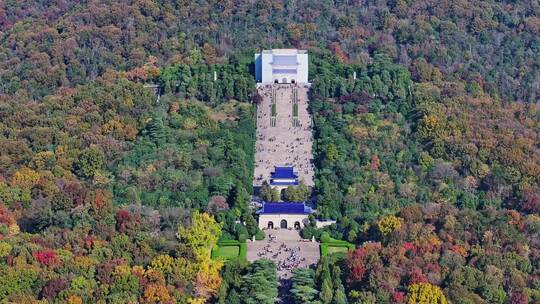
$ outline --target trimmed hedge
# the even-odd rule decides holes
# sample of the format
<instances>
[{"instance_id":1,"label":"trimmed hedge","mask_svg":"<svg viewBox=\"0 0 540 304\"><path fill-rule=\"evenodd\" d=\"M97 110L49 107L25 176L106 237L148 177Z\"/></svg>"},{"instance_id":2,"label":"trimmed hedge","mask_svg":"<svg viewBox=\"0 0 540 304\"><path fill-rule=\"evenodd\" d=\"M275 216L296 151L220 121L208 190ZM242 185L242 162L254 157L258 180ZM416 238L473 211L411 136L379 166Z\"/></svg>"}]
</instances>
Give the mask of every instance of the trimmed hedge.
<instances>
[{"instance_id":1,"label":"trimmed hedge","mask_svg":"<svg viewBox=\"0 0 540 304\"><path fill-rule=\"evenodd\" d=\"M347 248L349 252L350 251L355 249L355 245L347 242L346 241L342 241L336 240L335 242L333 241L334 242L321 243L320 248L321 252L321 256L327 256L328 254L328 248L331 247Z\"/></svg>"},{"instance_id":2,"label":"trimmed hedge","mask_svg":"<svg viewBox=\"0 0 540 304\"><path fill-rule=\"evenodd\" d=\"M355 249L355 245L346 241L340 240L335 239L331 238L327 232L323 232L320 239L321 243L320 248L321 252L321 256L327 256L328 254L328 248L331 247L347 248L349 252L350 251Z\"/></svg>"},{"instance_id":3,"label":"trimmed hedge","mask_svg":"<svg viewBox=\"0 0 540 304\"><path fill-rule=\"evenodd\" d=\"M247 250L247 245L244 241L244 243L241 243L240 246L239 254L239 258L243 260L246 260Z\"/></svg>"},{"instance_id":4,"label":"trimmed hedge","mask_svg":"<svg viewBox=\"0 0 540 304\"><path fill-rule=\"evenodd\" d=\"M221 240L217 242L218 247L219 246L225 246L236 245L240 245L241 243L240 241L236 240Z\"/></svg>"},{"instance_id":5,"label":"trimmed hedge","mask_svg":"<svg viewBox=\"0 0 540 304\"><path fill-rule=\"evenodd\" d=\"M217 246L213 248L211 254L211 258L214 259L218 258L218 253L219 247L238 246L239 248L239 254L237 258L245 260L246 258L247 250L247 246L246 242L240 242L236 240L221 240L223 241L218 241Z\"/></svg>"}]
</instances>

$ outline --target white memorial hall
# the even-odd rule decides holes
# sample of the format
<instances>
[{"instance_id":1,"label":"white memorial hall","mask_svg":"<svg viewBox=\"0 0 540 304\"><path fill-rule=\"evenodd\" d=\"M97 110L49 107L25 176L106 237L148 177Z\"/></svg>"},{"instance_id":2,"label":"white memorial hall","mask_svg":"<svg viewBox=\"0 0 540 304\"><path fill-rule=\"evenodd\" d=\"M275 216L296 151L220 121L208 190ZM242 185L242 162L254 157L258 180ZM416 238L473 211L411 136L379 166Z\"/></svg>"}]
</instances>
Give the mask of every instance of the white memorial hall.
<instances>
[{"instance_id":1,"label":"white memorial hall","mask_svg":"<svg viewBox=\"0 0 540 304\"><path fill-rule=\"evenodd\" d=\"M264 84L274 83L285 84L289 84L300 83L304 84L308 83L308 55L306 50L288 49L275 49L271 50L264 50L260 53L255 54L255 77L257 82Z\"/></svg>"}]
</instances>

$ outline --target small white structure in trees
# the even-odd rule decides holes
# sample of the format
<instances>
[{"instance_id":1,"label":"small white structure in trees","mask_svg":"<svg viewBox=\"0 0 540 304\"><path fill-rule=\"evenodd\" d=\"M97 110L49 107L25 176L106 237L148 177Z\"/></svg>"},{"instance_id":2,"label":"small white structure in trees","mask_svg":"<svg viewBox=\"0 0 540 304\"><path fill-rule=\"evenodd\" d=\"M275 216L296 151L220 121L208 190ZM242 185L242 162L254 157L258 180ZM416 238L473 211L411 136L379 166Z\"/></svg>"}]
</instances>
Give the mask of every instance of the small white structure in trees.
<instances>
[{"instance_id":1,"label":"small white structure in trees","mask_svg":"<svg viewBox=\"0 0 540 304\"><path fill-rule=\"evenodd\" d=\"M265 84L274 83L295 83L308 84L308 55L306 50L288 49L273 49L271 50L264 50L260 53L255 54L255 77L257 82Z\"/></svg>"}]
</instances>

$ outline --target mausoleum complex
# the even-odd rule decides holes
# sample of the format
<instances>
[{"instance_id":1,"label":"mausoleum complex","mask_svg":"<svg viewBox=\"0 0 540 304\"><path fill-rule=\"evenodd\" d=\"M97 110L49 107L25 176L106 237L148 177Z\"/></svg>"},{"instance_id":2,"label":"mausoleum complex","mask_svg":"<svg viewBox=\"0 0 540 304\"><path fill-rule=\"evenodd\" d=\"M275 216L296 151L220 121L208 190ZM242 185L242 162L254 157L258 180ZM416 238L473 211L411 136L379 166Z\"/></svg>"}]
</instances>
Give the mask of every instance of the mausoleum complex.
<instances>
[{"instance_id":1,"label":"mausoleum complex","mask_svg":"<svg viewBox=\"0 0 540 304\"><path fill-rule=\"evenodd\" d=\"M312 121L308 109L308 93L310 85L308 78L308 51L292 49L265 50L255 55L255 66L257 85L257 93L263 98L257 98L257 125L253 185L256 190L264 186L264 198L273 200L277 198L275 194L267 195L275 190L285 192L284 198L303 199L303 195L294 197L290 193L306 193L304 186L314 187L314 169L312 161ZM319 243L313 238L309 240L302 239L297 230L303 229L309 222L309 216L316 212L308 202L286 201L272 202L257 200L253 203L261 208L256 211L259 228L266 231L264 240L258 241L254 239L247 243L246 257L250 262L263 258L268 258L276 263L279 277L286 279L292 277L292 270L299 267L309 267L317 263L320 257ZM315 221L319 228L333 223L328 221ZM296 187L296 189L286 189L290 187ZM272 191L266 187L272 187Z\"/></svg>"},{"instance_id":2,"label":"mausoleum complex","mask_svg":"<svg viewBox=\"0 0 540 304\"><path fill-rule=\"evenodd\" d=\"M286 49L263 50L255 56L255 69L258 93L262 98L257 108L257 131L254 178L253 183L256 188L266 183L280 191L290 186L297 187L301 182L308 186L313 186L314 170L312 162L312 150L311 117L308 111L308 93L309 89L308 74L308 55L306 50ZM263 202L262 207L257 213L259 217L259 227L263 229L292 228L299 229L303 227L308 215L315 211L302 202Z\"/></svg>"}]
</instances>

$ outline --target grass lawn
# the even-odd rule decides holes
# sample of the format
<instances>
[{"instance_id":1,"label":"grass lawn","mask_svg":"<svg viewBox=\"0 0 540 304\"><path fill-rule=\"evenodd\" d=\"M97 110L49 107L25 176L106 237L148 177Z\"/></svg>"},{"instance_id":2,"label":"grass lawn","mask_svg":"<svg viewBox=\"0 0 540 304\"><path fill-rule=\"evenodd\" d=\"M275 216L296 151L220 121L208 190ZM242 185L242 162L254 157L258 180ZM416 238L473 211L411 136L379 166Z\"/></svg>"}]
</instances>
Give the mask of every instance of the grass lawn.
<instances>
[{"instance_id":1,"label":"grass lawn","mask_svg":"<svg viewBox=\"0 0 540 304\"><path fill-rule=\"evenodd\" d=\"M225 259L233 259L238 257L239 255L240 250L239 246L219 246L218 250L217 251L217 256L221 257Z\"/></svg>"},{"instance_id":2,"label":"grass lawn","mask_svg":"<svg viewBox=\"0 0 540 304\"><path fill-rule=\"evenodd\" d=\"M330 247L329 245L328 250L328 254L336 253L341 252L345 253L348 252L349 249L346 247Z\"/></svg>"}]
</instances>

